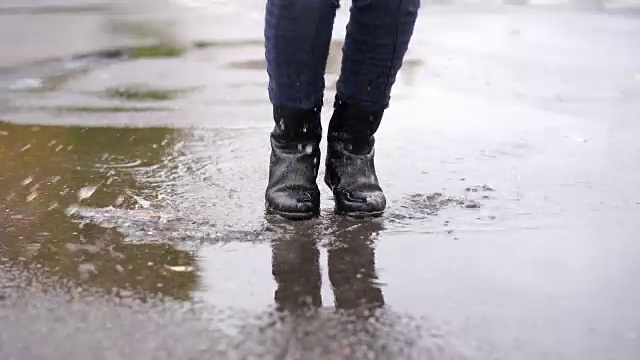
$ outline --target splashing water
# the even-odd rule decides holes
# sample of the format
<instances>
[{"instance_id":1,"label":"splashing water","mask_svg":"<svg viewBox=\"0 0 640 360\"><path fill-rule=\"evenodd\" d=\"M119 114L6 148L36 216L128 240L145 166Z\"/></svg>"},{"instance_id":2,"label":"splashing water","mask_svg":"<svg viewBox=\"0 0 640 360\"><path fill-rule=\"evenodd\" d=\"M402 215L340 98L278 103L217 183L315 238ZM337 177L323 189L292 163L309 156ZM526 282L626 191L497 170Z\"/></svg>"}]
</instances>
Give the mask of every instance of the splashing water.
<instances>
[{"instance_id":1,"label":"splashing water","mask_svg":"<svg viewBox=\"0 0 640 360\"><path fill-rule=\"evenodd\" d=\"M114 204L115 206L119 206L123 204L121 203L124 203L125 197L121 195L115 200Z\"/></svg>"},{"instance_id":2,"label":"splashing water","mask_svg":"<svg viewBox=\"0 0 640 360\"><path fill-rule=\"evenodd\" d=\"M30 176L26 178L21 182L22 187L23 186L25 186L29 184L34 181L34 178Z\"/></svg>"},{"instance_id":3,"label":"splashing water","mask_svg":"<svg viewBox=\"0 0 640 360\"><path fill-rule=\"evenodd\" d=\"M33 191L26 197L26 201L28 202L32 202L39 194L37 191Z\"/></svg>"},{"instance_id":4,"label":"splashing water","mask_svg":"<svg viewBox=\"0 0 640 360\"><path fill-rule=\"evenodd\" d=\"M78 191L78 198L79 202L81 202L86 199L90 198L95 192L97 190L98 186L88 186L83 188Z\"/></svg>"},{"instance_id":5,"label":"splashing water","mask_svg":"<svg viewBox=\"0 0 640 360\"><path fill-rule=\"evenodd\" d=\"M76 204L72 204L74 205L71 205L65 209L65 215L70 216L75 215L79 209L80 207Z\"/></svg>"},{"instance_id":6,"label":"splashing water","mask_svg":"<svg viewBox=\"0 0 640 360\"><path fill-rule=\"evenodd\" d=\"M313 148L311 144L309 144L305 146L305 154L311 154L313 150Z\"/></svg>"}]
</instances>

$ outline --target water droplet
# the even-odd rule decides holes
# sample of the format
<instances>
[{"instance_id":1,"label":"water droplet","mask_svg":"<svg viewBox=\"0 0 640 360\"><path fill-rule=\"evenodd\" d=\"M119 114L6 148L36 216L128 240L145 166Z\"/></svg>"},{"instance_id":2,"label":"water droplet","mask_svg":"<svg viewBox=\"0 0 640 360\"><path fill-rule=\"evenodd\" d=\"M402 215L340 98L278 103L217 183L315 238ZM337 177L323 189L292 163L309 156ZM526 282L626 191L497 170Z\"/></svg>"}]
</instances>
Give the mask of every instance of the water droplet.
<instances>
[{"instance_id":1,"label":"water droplet","mask_svg":"<svg viewBox=\"0 0 640 360\"><path fill-rule=\"evenodd\" d=\"M65 210L65 214L68 216L74 215L79 209L79 206L76 204L72 205L71 205Z\"/></svg>"},{"instance_id":2,"label":"water droplet","mask_svg":"<svg viewBox=\"0 0 640 360\"><path fill-rule=\"evenodd\" d=\"M26 201L29 202L33 201L39 194L37 191L33 191L26 197Z\"/></svg>"},{"instance_id":3,"label":"water droplet","mask_svg":"<svg viewBox=\"0 0 640 360\"><path fill-rule=\"evenodd\" d=\"M298 144L298 151L302 151L303 147L303 145L302 144Z\"/></svg>"},{"instance_id":4,"label":"water droplet","mask_svg":"<svg viewBox=\"0 0 640 360\"><path fill-rule=\"evenodd\" d=\"M318 163L318 158L316 157L314 157L313 161L314 165Z\"/></svg>"},{"instance_id":5,"label":"water droplet","mask_svg":"<svg viewBox=\"0 0 640 360\"><path fill-rule=\"evenodd\" d=\"M48 143L48 147L51 147L57 143L57 141L55 140L53 140Z\"/></svg>"},{"instance_id":6,"label":"water droplet","mask_svg":"<svg viewBox=\"0 0 640 360\"><path fill-rule=\"evenodd\" d=\"M31 144L29 144L23 147L18 151L23 152L29 149L30 147L31 149Z\"/></svg>"},{"instance_id":7,"label":"water droplet","mask_svg":"<svg viewBox=\"0 0 640 360\"><path fill-rule=\"evenodd\" d=\"M97 190L97 186L88 186L83 188L78 191L78 196L79 202L81 202L86 199L92 196L95 192Z\"/></svg>"},{"instance_id":8,"label":"water droplet","mask_svg":"<svg viewBox=\"0 0 640 360\"><path fill-rule=\"evenodd\" d=\"M118 196L114 203L117 206L121 206L125 199L125 197L121 195L119 196Z\"/></svg>"},{"instance_id":9,"label":"water droplet","mask_svg":"<svg viewBox=\"0 0 640 360\"><path fill-rule=\"evenodd\" d=\"M305 147L305 154L311 154L313 150L313 146L311 144L307 144Z\"/></svg>"},{"instance_id":10,"label":"water droplet","mask_svg":"<svg viewBox=\"0 0 640 360\"><path fill-rule=\"evenodd\" d=\"M469 209L476 209L481 207L481 205L478 201L472 200L469 201L464 203L463 207Z\"/></svg>"},{"instance_id":11,"label":"water droplet","mask_svg":"<svg viewBox=\"0 0 640 360\"><path fill-rule=\"evenodd\" d=\"M196 269L192 266L174 266L164 265L165 268L175 272L191 272L195 270Z\"/></svg>"},{"instance_id":12,"label":"water droplet","mask_svg":"<svg viewBox=\"0 0 640 360\"><path fill-rule=\"evenodd\" d=\"M11 90L29 90L36 89L42 87L44 83L42 79L34 78L25 78L17 81L10 85L9 88Z\"/></svg>"},{"instance_id":13,"label":"water droplet","mask_svg":"<svg viewBox=\"0 0 640 360\"><path fill-rule=\"evenodd\" d=\"M127 194L132 198L143 208L149 208L151 205L152 204L148 201L128 191L127 190Z\"/></svg>"},{"instance_id":14,"label":"water droplet","mask_svg":"<svg viewBox=\"0 0 640 360\"><path fill-rule=\"evenodd\" d=\"M304 134L305 133L306 133L308 129L307 125L304 125L302 130Z\"/></svg>"},{"instance_id":15,"label":"water droplet","mask_svg":"<svg viewBox=\"0 0 640 360\"><path fill-rule=\"evenodd\" d=\"M279 121L279 126L280 130L285 130L284 118L281 117Z\"/></svg>"},{"instance_id":16,"label":"water droplet","mask_svg":"<svg viewBox=\"0 0 640 360\"><path fill-rule=\"evenodd\" d=\"M32 243L25 246L25 250L27 251L30 256L32 256L41 248L41 244L37 243Z\"/></svg>"},{"instance_id":17,"label":"water droplet","mask_svg":"<svg viewBox=\"0 0 640 360\"><path fill-rule=\"evenodd\" d=\"M30 176L26 178L21 182L22 187L23 186L25 186L31 183L34 179L34 178Z\"/></svg>"},{"instance_id":18,"label":"water droplet","mask_svg":"<svg viewBox=\"0 0 640 360\"><path fill-rule=\"evenodd\" d=\"M97 271L95 267L92 263L83 263L78 266L78 271L81 277L84 279L88 278L91 274L97 274Z\"/></svg>"},{"instance_id":19,"label":"water droplet","mask_svg":"<svg viewBox=\"0 0 640 360\"><path fill-rule=\"evenodd\" d=\"M10 134L6 131L0 131L0 136L7 136Z\"/></svg>"},{"instance_id":20,"label":"water droplet","mask_svg":"<svg viewBox=\"0 0 640 360\"><path fill-rule=\"evenodd\" d=\"M64 147L61 145L59 146L55 149L55 152L58 152Z\"/></svg>"}]
</instances>

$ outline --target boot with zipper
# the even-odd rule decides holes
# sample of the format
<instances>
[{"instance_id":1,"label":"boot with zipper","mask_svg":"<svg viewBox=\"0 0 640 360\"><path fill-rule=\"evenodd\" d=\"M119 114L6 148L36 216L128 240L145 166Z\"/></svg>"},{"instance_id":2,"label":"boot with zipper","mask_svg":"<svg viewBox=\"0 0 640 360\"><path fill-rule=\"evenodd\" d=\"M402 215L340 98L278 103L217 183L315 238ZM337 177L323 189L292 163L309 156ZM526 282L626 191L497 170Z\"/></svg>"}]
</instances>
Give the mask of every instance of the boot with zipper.
<instances>
[{"instance_id":1,"label":"boot with zipper","mask_svg":"<svg viewBox=\"0 0 640 360\"><path fill-rule=\"evenodd\" d=\"M334 112L330 121L328 132L328 147L326 161L325 183L331 188L334 196L336 213L358 218L369 217L376 217L382 215L386 206L386 199L379 184L374 164L374 135L380 124L384 111L369 111L347 103L337 97L334 106Z\"/></svg>"},{"instance_id":2,"label":"boot with zipper","mask_svg":"<svg viewBox=\"0 0 640 360\"><path fill-rule=\"evenodd\" d=\"M273 112L275 126L270 136L271 146L271 152L268 184L265 195L267 213L278 215L284 218L294 220L303 220L315 217L319 214L320 202L320 194L316 181L319 166L320 156L319 144L322 136L322 129L320 119L320 113L321 105L309 110L275 106Z\"/></svg>"}]
</instances>

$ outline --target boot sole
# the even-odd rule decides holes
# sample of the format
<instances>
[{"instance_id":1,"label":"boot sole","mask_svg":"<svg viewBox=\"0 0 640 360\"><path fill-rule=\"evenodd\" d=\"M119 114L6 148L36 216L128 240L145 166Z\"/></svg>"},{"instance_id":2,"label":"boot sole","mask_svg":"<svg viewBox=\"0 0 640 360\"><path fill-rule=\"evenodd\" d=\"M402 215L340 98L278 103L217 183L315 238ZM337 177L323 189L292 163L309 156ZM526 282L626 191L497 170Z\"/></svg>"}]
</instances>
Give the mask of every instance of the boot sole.
<instances>
[{"instance_id":1,"label":"boot sole","mask_svg":"<svg viewBox=\"0 0 640 360\"><path fill-rule=\"evenodd\" d=\"M335 210L336 214L356 219L378 218L382 216L384 213L384 211L372 212L355 212L343 211L339 210L336 208Z\"/></svg>"},{"instance_id":2,"label":"boot sole","mask_svg":"<svg viewBox=\"0 0 640 360\"><path fill-rule=\"evenodd\" d=\"M319 213L315 212L296 213L279 211L269 207L267 207L266 210L267 214L271 215L275 215L283 218L289 220L309 220L319 216Z\"/></svg>"}]
</instances>

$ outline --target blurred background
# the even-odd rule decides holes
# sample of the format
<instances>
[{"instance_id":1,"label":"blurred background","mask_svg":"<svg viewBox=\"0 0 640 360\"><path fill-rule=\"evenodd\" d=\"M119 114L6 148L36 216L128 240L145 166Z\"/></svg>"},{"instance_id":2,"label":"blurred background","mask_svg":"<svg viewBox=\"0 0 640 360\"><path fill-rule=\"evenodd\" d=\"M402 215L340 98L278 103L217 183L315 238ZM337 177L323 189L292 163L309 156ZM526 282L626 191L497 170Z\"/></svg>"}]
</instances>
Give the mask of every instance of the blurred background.
<instances>
[{"instance_id":1,"label":"blurred background","mask_svg":"<svg viewBox=\"0 0 640 360\"><path fill-rule=\"evenodd\" d=\"M239 0L235 1L217 0L115 0L111 1L91 0L1 0L0 5L0 52L0 66L10 66L30 61L81 53L143 42L160 41L180 44L191 41L225 38L259 38L262 30L264 1L254 0ZM630 11L637 10L640 4L637 0L487 0L468 1L454 0L423 0L423 11L462 10L491 12L528 7L540 10L557 12L576 11L608 12L625 10ZM348 8L348 3L343 1L342 8ZM341 26L337 26L339 34Z\"/></svg>"}]
</instances>

